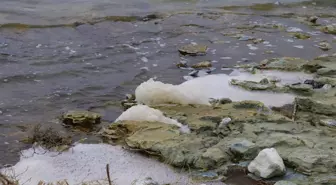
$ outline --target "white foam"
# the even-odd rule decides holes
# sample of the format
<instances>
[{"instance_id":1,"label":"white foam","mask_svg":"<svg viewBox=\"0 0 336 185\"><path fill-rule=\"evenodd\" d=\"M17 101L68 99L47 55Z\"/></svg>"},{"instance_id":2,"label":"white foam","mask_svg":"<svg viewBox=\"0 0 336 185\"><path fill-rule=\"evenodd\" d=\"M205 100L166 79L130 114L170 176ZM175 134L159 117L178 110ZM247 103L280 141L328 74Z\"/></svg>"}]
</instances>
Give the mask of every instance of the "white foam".
<instances>
[{"instance_id":1,"label":"white foam","mask_svg":"<svg viewBox=\"0 0 336 185\"><path fill-rule=\"evenodd\" d=\"M123 150L122 147L103 144L79 144L67 151L60 153L47 151L41 148L30 149L22 151L22 155L19 162L11 168L3 169L0 170L1 172L6 174L11 173L14 171L16 175L21 174L17 177L21 183L28 185L37 185L40 180L48 182L54 182L66 179L69 184L80 184L83 182L107 179L106 178L106 164L109 164L111 179L118 185L129 185L135 180L150 177L161 184L180 182L177 184L188 184L189 179L186 174L176 172L168 166L155 160L133 153ZM108 184L105 180L104 185Z\"/></svg>"},{"instance_id":2,"label":"white foam","mask_svg":"<svg viewBox=\"0 0 336 185\"><path fill-rule=\"evenodd\" d=\"M222 74L210 75L189 80L179 85L166 84L159 81L155 81L151 79L139 85L135 91L137 101L148 105L155 104L173 103L182 104L202 104L209 105L209 98L229 98L234 101L251 100L260 101L269 106L281 106L293 102L294 96L290 94L255 91L247 91L240 88L229 85L229 82L233 79L259 81L266 77L277 77L282 80L282 83L300 80L312 76L307 74L295 72L266 71L262 71L260 74L254 75L247 73L243 73L235 70L232 74L236 74L232 76Z\"/></svg>"},{"instance_id":3,"label":"white foam","mask_svg":"<svg viewBox=\"0 0 336 185\"><path fill-rule=\"evenodd\" d=\"M168 124L172 124L177 126L180 127L182 132L186 133L190 132L189 128L187 126L183 125L177 121L164 116L162 112L159 110L151 108L145 105L137 105L128 109L121 114L116 120L117 121L127 120L142 121L155 121L164 123Z\"/></svg>"}]
</instances>

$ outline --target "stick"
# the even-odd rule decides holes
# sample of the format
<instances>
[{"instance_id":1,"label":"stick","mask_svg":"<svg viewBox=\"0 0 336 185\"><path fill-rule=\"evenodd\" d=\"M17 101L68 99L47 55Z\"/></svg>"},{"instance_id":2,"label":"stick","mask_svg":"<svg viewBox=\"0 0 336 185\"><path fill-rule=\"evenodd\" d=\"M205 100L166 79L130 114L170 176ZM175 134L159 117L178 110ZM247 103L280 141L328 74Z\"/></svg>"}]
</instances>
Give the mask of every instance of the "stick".
<instances>
[{"instance_id":1,"label":"stick","mask_svg":"<svg viewBox=\"0 0 336 185\"><path fill-rule=\"evenodd\" d=\"M109 185L112 185L111 179L110 178L109 165L108 163L106 166L106 171L108 179Z\"/></svg>"}]
</instances>

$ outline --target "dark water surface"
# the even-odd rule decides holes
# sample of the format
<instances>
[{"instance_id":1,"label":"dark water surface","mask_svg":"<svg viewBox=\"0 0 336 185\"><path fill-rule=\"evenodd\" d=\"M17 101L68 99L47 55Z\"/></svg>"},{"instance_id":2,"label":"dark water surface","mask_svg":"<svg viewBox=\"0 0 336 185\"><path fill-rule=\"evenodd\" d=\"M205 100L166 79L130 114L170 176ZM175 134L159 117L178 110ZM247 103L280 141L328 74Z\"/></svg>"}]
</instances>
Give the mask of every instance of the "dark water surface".
<instances>
[{"instance_id":1,"label":"dark water surface","mask_svg":"<svg viewBox=\"0 0 336 185\"><path fill-rule=\"evenodd\" d=\"M61 1L48 0L42 1L33 0L25 1L0 0L0 145L0 165L13 164L17 159L18 153L24 145L18 141L28 135L27 131L35 124L49 125L64 131L56 118L64 111L78 108L96 111L103 115L104 121L111 122L122 112L119 103L126 93L133 93L135 88L142 82L152 77L156 77L161 81L177 84L184 81L183 77L191 71L176 68L177 61L185 60L191 64L210 59L216 69L213 73L223 73L221 66L232 66L245 58L250 62L258 62L266 58L288 56L310 59L322 54L333 54L335 49L324 52L315 46L319 41L328 40L335 47L335 36L316 32L317 30L305 24L300 23L296 18L317 14L326 15L319 20L322 24L335 23L335 9L331 6L321 6L307 3L290 6L275 5L267 8L245 7L254 3L272 3L276 1L266 0L247 1L240 0L232 1L212 1L146 0L90 1L85 0ZM180 57L176 47L193 42L209 45L208 55L199 57ZM248 47L249 42L241 41L223 34L242 30L244 34L263 39L268 42L255 45L258 49L254 50ZM273 25L282 25L286 28L297 27L312 34L312 40L296 40L283 30L273 28ZM82 137L87 137L82 133L73 133ZM238 4L243 7L231 7Z\"/></svg>"}]
</instances>

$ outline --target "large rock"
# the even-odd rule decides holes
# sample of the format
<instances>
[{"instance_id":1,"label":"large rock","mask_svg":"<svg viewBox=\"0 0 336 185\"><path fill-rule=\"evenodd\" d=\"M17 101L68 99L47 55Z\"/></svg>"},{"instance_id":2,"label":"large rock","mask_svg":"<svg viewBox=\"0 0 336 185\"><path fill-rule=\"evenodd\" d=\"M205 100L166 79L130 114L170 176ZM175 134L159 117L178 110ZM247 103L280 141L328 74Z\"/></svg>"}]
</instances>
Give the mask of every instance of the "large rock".
<instances>
[{"instance_id":1,"label":"large rock","mask_svg":"<svg viewBox=\"0 0 336 185\"><path fill-rule=\"evenodd\" d=\"M248 166L248 171L254 174L263 178L271 178L271 177L284 175L286 171L285 166L282 159L279 155L275 148L268 148L263 150L262 150L258 155Z\"/></svg>"},{"instance_id":2,"label":"large rock","mask_svg":"<svg viewBox=\"0 0 336 185\"><path fill-rule=\"evenodd\" d=\"M262 61L258 67L258 68L265 69L286 70L284 71L298 71L302 70L303 65L307 63L309 61L304 60L304 59L288 57L281 57L283 58L278 58L266 59Z\"/></svg>"},{"instance_id":3,"label":"large rock","mask_svg":"<svg viewBox=\"0 0 336 185\"><path fill-rule=\"evenodd\" d=\"M74 111L69 111L62 115L62 122L67 125L77 126L90 127L101 122L101 116L97 113L92 112L88 111L80 110L76 110Z\"/></svg>"},{"instance_id":4,"label":"large rock","mask_svg":"<svg viewBox=\"0 0 336 185\"><path fill-rule=\"evenodd\" d=\"M206 54L207 50L208 47L206 45L198 44L188 44L190 45L186 45L179 48L178 51L183 55L192 55L190 56L204 55Z\"/></svg>"}]
</instances>

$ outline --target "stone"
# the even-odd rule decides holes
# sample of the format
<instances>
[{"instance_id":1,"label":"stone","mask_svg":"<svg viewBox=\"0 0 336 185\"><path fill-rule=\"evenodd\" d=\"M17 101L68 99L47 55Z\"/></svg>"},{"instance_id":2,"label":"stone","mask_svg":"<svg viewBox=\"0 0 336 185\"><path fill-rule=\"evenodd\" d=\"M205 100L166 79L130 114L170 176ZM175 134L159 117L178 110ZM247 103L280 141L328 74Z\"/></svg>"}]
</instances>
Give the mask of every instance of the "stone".
<instances>
[{"instance_id":1,"label":"stone","mask_svg":"<svg viewBox=\"0 0 336 185\"><path fill-rule=\"evenodd\" d=\"M225 104L232 103L232 100L228 98L221 98L219 101L220 104Z\"/></svg>"},{"instance_id":2,"label":"stone","mask_svg":"<svg viewBox=\"0 0 336 185\"><path fill-rule=\"evenodd\" d=\"M241 141L233 143L230 147L230 150L235 156L236 157L242 158L246 160L253 159L256 155L258 151L258 146L255 144L247 140L241 140Z\"/></svg>"},{"instance_id":3,"label":"stone","mask_svg":"<svg viewBox=\"0 0 336 185\"><path fill-rule=\"evenodd\" d=\"M284 163L282 159L279 155L275 148L267 148L263 150L258 154L258 155L248 166L248 171L254 174L263 178L269 178L277 176L281 176L285 174L286 173L286 169Z\"/></svg>"},{"instance_id":4,"label":"stone","mask_svg":"<svg viewBox=\"0 0 336 185\"><path fill-rule=\"evenodd\" d=\"M62 122L67 125L78 126L90 127L94 125L99 124L101 121L101 115L100 115L97 113L92 112L83 110L75 110L73 111L69 111L62 115Z\"/></svg>"},{"instance_id":5,"label":"stone","mask_svg":"<svg viewBox=\"0 0 336 185\"><path fill-rule=\"evenodd\" d=\"M192 174L191 175L192 180L198 182L198 181L201 182L210 181L218 179L219 177L218 173L211 171L207 171L205 172L199 172L201 173L197 172Z\"/></svg>"},{"instance_id":6,"label":"stone","mask_svg":"<svg viewBox=\"0 0 336 185\"><path fill-rule=\"evenodd\" d=\"M133 184L136 185L159 185L159 183L155 181L150 177L146 177L146 178L142 180L138 180Z\"/></svg>"},{"instance_id":7,"label":"stone","mask_svg":"<svg viewBox=\"0 0 336 185\"><path fill-rule=\"evenodd\" d=\"M325 26L321 28L321 31L327 33L332 34L336 34L336 24L332 24Z\"/></svg>"},{"instance_id":8,"label":"stone","mask_svg":"<svg viewBox=\"0 0 336 185\"><path fill-rule=\"evenodd\" d=\"M303 40L311 38L311 36L307 34L301 32L297 32L293 34L294 38Z\"/></svg>"},{"instance_id":9,"label":"stone","mask_svg":"<svg viewBox=\"0 0 336 185\"><path fill-rule=\"evenodd\" d=\"M201 62L200 62L194 65L192 65L192 68L199 69L204 68L208 68L212 67L212 65L210 61L203 61Z\"/></svg>"},{"instance_id":10,"label":"stone","mask_svg":"<svg viewBox=\"0 0 336 185\"><path fill-rule=\"evenodd\" d=\"M278 181L273 185L297 185L295 183L288 181Z\"/></svg>"},{"instance_id":11,"label":"stone","mask_svg":"<svg viewBox=\"0 0 336 185\"><path fill-rule=\"evenodd\" d=\"M262 61L261 62L257 67L261 69L273 69L277 70L294 71L301 71L304 65L307 64L308 61L304 60L304 59L289 57L281 57L283 58L278 58L266 59Z\"/></svg>"},{"instance_id":12,"label":"stone","mask_svg":"<svg viewBox=\"0 0 336 185\"><path fill-rule=\"evenodd\" d=\"M219 128L223 128L227 126L227 123L228 125L231 121L231 118L227 117L225 118L223 118L220 123L218 127Z\"/></svg>"},{"instance_id":13,"label":"stone","mask_svg":"<svg viewBox=\"0 0 336 185\"><path fill-rule=\"evenodd\" d=\"M177 64L175 65L179 68L184 68L188 67L187 64L187 62L185 61L181 61Z\"/></svg>"},{"instance_id":14,"label":"stone","mask_svg":"<svg viewBox=\"0 0 336 185\"><path fill-rule=\"evenodd\" d=\"M196 56L199 55L205 55L207 51L207 47L208 48L206 45L198 44L188 44L190 45L186 45L179 48L178 51L181 53L179 54L186 55Z\"/></svg>"},{"instance_id":15,"label":"stone","mask_svg":"<svg viewBox=\"0 0 336 185\"><path fill-rule=\"evenodd\" d=\"M231 85L239 86L240 87L249 90L254 91L254 90L258 91L265 90L275 90L276 86L274 83L269 83L269 81L264 79L259 82L251 81L244 81L233 79L230 82Z\"/></svg>"},{"instance_id":16,"label":"stone","mask_svg":"<svg viewBox=\"0 0 336 185\"><path fill-rule=\"evenodd\" d=\"M295 99L296 105L297 105L299 110L315 113L324 115L328 115L331 116L336 115L336 97L334 98L325 99L309 98L301 97L296 97Z\"/></svg>"},{"instance_id":17,"label":"stone","mask_svg":"<svg viewBox=\"0 0 336 185\"><path fill-rule=\"evenodd\" d=\"M317 46L322 50L327 51L333 48L332 47L328 42L320 42Z\"/></svg>"},{"instance_id":18,"label":"stone","mask_svg":"<svg viewBox=\"0 0 336 185\"><path fill-rule=\"evenodd\" d=\"M313 93L313 87L311 85L305 84L300 84L296 85L288 85L287 87L293 92L298 94L309 95Z\"/></svg>"},{"instance_id":19,"label":"stone","mask_svg":"<svg viewBox=\"0 0 336 185\"><path fill-rule=\"evenodd\" d=\"M307 20L312 23L315 24L317 23L318 17L316 16L312 16L307 19Z\"/></svg>"},{"instance_id":20,"label":"stone","mask_svg":"<svg viewBox=\"0 0 336 185\"><path fill-rule=\"evenodd\" d=\"M216 166L220 166L222 165L229 160L229 156L223 151L220 149L216 147L212 147L210 148L209 148L196 160L195 165L197 168L206 169L213 168Z\"/></svg>"}]
</instances>

